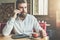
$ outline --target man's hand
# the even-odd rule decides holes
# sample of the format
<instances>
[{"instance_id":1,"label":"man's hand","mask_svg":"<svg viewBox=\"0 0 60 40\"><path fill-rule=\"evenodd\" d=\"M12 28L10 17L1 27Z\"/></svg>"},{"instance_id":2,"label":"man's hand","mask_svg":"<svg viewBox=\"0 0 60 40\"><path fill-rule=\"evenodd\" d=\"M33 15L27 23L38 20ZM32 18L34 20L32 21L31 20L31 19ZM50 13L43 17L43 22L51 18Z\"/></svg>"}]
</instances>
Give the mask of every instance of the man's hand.
<instances>
[{"instance_id":1,"label":"man's hand","mask_svg":"<svg viewBox=\"0 0 60 40\"><path fill-rule=\"evenodd\" d=\"M41 38L48 36L47 35L47 33L43 30L41 30L40 33Z\"/></svg>"},{"instance_id":2,"label":"man's hand","mask_svg":"<svg viewBox=\"0 0 60 40\"><path fill-rule=\"evenodd\" d=\"M13 17L14 19L18 16L16 15L22 12L21 11L16 9L15 11L14 9L14 13Z\"/></svg>"}]
</instances>

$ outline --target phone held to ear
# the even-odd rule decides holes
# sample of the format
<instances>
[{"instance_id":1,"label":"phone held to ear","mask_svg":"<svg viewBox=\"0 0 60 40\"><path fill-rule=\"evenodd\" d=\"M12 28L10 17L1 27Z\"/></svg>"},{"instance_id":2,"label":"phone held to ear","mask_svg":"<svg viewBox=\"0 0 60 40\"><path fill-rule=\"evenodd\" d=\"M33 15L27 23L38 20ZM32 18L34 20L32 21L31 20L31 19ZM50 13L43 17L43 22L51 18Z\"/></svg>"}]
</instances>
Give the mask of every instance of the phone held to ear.
<instances>
[{"instance_id":1,"label":"phone held to ear","mask_svg":"<svg viewBox=\"0 0 60 40\"><path fill-rule=\"evenodd\" d=\"M19 14L18 12L17 17L21 15Z\"/></svg>"}]
</instances>

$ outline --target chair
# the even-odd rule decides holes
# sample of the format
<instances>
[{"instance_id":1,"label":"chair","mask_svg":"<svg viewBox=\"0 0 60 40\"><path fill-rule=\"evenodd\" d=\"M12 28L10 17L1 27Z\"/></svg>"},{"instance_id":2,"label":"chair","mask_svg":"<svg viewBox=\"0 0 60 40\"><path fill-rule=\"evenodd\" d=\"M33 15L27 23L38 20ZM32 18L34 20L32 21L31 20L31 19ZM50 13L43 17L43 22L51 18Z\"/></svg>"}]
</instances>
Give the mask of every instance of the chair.
<instances>
[{"instance_id":1,"label":"chair","mask_svg":"<svg viewBox=\"0 0 60 40\"><path fill-rule=\"evenodd\" d=\"M0 34L2 34L2 31L6 24L7 23L0 23ZM12 30L11 33L12 34L15 32Z\"/></svg>"},{"instance_id":2,"label":"chair","mask_svg":"<svg viewBox=\"0 0 60 40\"><path fill-rule=\"evenodd\" d=\"M43 21L38 23L40 24L39 25L45 30L47 35L48 35L47 30L47 24L46 26L47 23Z\"/></svg>"},{"instance_id":3,"label":"chair","mask_svg":"<svg viewBox=\"0 0 60 40\"><path fill-rule=\"evenodd\" d=\"M46 27L47 27L45 22L39 22L39 24L46 32Z\"/></svg>"}]
</instances>

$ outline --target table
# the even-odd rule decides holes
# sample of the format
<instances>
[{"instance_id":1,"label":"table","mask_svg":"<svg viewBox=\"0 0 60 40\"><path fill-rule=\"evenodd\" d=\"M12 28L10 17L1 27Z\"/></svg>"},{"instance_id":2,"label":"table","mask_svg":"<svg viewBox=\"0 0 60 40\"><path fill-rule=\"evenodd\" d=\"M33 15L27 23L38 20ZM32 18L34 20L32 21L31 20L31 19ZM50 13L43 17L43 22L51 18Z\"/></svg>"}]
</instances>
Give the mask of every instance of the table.
<instances>
[{"instance_id":1,"label":"table","mask_svg":"<svg viewBox=\"0 0 60 40\"><path fill-rule=\"evenodd\" d=\"M10 36L6 36L6 37L0 35L0 40L49 40L48 36L43 38L34 38L32 39L26 38L14 39L11 38L11 34Z\"/></svg>"}]
</instances>

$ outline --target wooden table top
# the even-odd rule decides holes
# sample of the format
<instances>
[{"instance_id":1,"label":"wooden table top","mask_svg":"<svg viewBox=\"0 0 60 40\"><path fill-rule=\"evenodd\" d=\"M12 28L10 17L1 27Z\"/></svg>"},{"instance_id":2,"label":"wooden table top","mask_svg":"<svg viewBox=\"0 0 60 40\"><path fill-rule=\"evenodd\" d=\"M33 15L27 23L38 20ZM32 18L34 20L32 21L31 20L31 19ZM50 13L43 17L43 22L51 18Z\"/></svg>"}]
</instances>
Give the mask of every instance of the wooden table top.
<instances>
[{"instance_id":1,"label":"wooden table top","mask_svg":"<svg viewBox=\"0 0 60 40\"><path fill-rule=\"evenodd\" d=\"M0 35L0 40L31 40L33 39L26 38L14 39L11 38L11 36L7 36L5 37ZM48 37L44 37L46 38L35 38L32 40L49 40Z\"/></svg>"}]
</instances>

